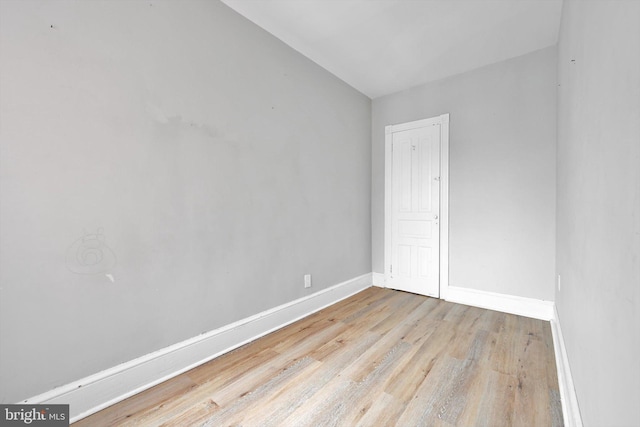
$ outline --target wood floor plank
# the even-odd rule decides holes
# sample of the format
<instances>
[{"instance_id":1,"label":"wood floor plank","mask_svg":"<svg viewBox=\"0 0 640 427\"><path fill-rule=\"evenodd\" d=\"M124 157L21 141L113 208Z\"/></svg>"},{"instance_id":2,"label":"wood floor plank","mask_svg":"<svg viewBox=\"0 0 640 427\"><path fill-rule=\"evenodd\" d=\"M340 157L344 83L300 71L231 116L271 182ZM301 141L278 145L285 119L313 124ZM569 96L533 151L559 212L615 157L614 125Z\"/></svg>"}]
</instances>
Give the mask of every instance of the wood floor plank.
<instances>
[{"instance_id":1,"label":"wood floor plank","mask_svg":"<svg viewBox=\"0 0 640 427\"><path fill-rule=\"evenodd\" d=\"M417 390L430 374L434 366L443 356L455 337L455 332L452 328L447 328L445 322L435 322L436 327L430 335L429 339L424 341L421 346L416 347L417 351L408 363L402 366L396 377L386 387L385 391L399 400L406 403L410 402L415 396Z\"/></svg>"},{"instance_id":2,"label":"wood floor plank","mask_svg":"<svg viewBox=\"0 0 640 427\"><path fill-rule=\"evenodd\" d=\"M386 353L382 359L376 362L374 369L368 372L366 376L361 377L353 383L350 400L340 404L344 409L340 415L339 422L344 425L356 425L373 405L377 396L381 393L397 368L405 359L410 348L409 344L399 341Z\"/></svg>"},{"instance_id":3,"label":"wood floor plank","mask_svg":"<svg viewBox=\"0 0 640 427\"><path fill-rule=\"evenodd\" d=\"M178 396L198 386L189 377L182 375L158 385L137 396L139 398L133 399L128 399L116 405L108 407L100 412L101 416L100 418L103 425L124 425L130 417L136 418L145 411L156 406L163 405ZM74 426L83 427L93 425L90 417L74 423Z\"/></svg>"},{"instance_id":4,"label":"wood floor plank","mask_svg":"<svg viewBox=\"0 0 640 427\"><path fill-rule=\"evenodd\" d=\"M451 378L456 376L462 363L458 360L450 357L445 354L436 360L433 367L425 380L421 382L398 421L398 425L407 426L425 426L430 425L429 421L433 422L438 421L436 403L446 396L442 393L449 388Z\"/></svg>"},{"instance_id":5,"label":"wood floor plank","mask_svg":"<svg viewBox=\"0 0 640 427\"><path fill-rule=\"evenodd\" d=\"M372 287L168 381L79 421L74 426L349 426L562 426L562 415L551 332L548 322L456 304L402 292Z\"/></svg>"},{"instance_id":6,"label":"wood floor plank","mask_svg":"<svg viewBox=\"0 0 640 427\"><path fill-rule=\"evenodd\" d=\"M275 375L279 375L282 371L287 369L299 360L309 356L306 355L319 345L325 343L333 335L344 329L346 325L334 323L329 327L319 332L314 336L302 341L297 342L297 345L289 347L287 352L279 354L271 363L261 365L247 372L237 380L221 388L216 390L211 394L211 398L217 403L222 406L229 404L234 400L239 399L252 392Z\"/></svg>"},{"instance_id":7,"label":"wood floor plank","mask_svg":"<svg viewBox=\"0 0 640 427\"><path fill-rule=\"evenodd\" d=\"M478 411L475 417L461 420L461 422L473 422L475 425L485 427L509 427L513 425L515 394L517 387L517 379L513 376L496 371L489 371L486 385L479 400Z\"/></svg>"},{"instance_id":8,"label":"wood floor plank","mask_svg":"<svg viewBox=\"0 0 640 427\"><path fill-rule=\"evenodd\" d=\"M166 402L160 402L156 405L148 408L137 413L132 425L161 425L173 417L191 410L195 402L204 402L204 410L209 412L215 407L220 406L210 397L215 390L223 389L243 376L260 366L265 365L280 354L268 349L255 353L251 353L240 351L230 353L181 375L191 379L198 385L187 393L175 396Z\"/></svg>"},{"instance_id":9,"label":"wood floor plank","mask_svg":"<svg viewBox=\"0 0 640 427\"><path fill-rule=\"evenodd\" d=\"M519 352L523 349L520 347L521 333L518 328L517 316L501 313L495 317L499 320L499 327L496 336L496 343L493 347L490 357L492 369L510 375L515 375L518 367Z\"/></svg>"},{"instance_id":10,"label":"wood floor plank","mask_svg":"<svg viewBox=\"0 0 640 427\"><path fill-rule=\"evenodd\" d=\"M435 400L434 411L432 418L436 417L453 425L458 425L458 419L463 412L469 401L473 396L471 393L472 387L478 376L480 371L476 358L470 358L459 361L462 362L453 373L443 391L441 399ZM480 335L473 341L474 352L481 353L486 339L486 331L484 335Z\"/></svg>"},{"instance_id":11,"label":"wood floor plank","mask_svg":"<svg viewBox=\"0 0 640 427\"><path fill-rule=\"evenodd\" d=\"M383 392L374 399L373 405L366 411L355 425L358 427L385 426L393 426L397 425L397 421L404 411L406 404L388 394Z\"/></svg>"},{"instance_id":12,"label":"wood floor plank","mask_svg":"<svg viewBox=\"0 0 640 427\"><path fill-rule=\"evenodd\" d=\"M362 381L374 370L381 361L386 358L388 353L394 350L398 345L407 344L408 349L412 346L402 339L410 332L417 327L417 323L413 319L420 316L420 312L412 310L407 316L408 321L400 323L394 328L382 336L381 339L372 346L356 360L350 365L346 367L342 374L357 382Z\"/></svg>"},{"instance_id":13,"label":"wood floor plank","mask_svg":"<svg viewBox=\"0 0 640 427\"><path fill-rule=\"evenodd\" d=\"M548 409L550 404L546 371L545 350L543 342L528 334L522 336L520 346L523 350L520 352L516 376L517 384L515 399L514 425L518 426L539 425L551 426L551 413Z\"/></svg>"},{"instance_id":14,"label":"wood floor plank","mask_svg":"<svg viewBox=\"0 0 640 427\"><path fill-rule=\"evenodd\" d=\"M437 300L429 298L416 308L416 318L413 323L414 327L401 339L415 346L420 346L431 334L439 326L440 322L428 317L437 304Z\"/></svg>"},{"instance_id":15,"label":"wood floor plank","mask_svg":"<svg viewBox=\"0 0 640 427\"><path fill-rule=\"evenodd\" d=\"M371 330L377 333L384 334L386 333L403 322L407 321L406 317L397 315L399 311L406 313L412 312L422 304L423 304L423 300L416 298L410 294L406 294L405 298L401 299L392 307L388 316L373 326ZM420 318L419 316L416 320L417 322Z\"/></svg>"},{"instance_id":16,"label":"wood floor plank","mask_svg":"<svg viewBox=\"0 0 640 427\"><path fill-rule=\"evenodd\" d=\"M223 406L205 421L201 426L207 426L216 427L225 424L236 425L240 424L243 419L243 413L249 408L254 408L264 398L286 386L288 382L293 380L312 364L318 363L309 357L305 357L281 370L280 370L258 386Z\"/></svg>"}]
</instances>

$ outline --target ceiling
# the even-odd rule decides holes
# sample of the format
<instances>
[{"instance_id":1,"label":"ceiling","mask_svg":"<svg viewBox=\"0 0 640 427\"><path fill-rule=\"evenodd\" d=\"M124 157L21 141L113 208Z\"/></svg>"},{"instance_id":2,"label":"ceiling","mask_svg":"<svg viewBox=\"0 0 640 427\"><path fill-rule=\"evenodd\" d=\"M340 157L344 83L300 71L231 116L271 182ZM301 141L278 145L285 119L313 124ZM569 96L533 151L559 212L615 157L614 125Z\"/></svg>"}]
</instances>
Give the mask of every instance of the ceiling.
<instances>
[{"instance_id":1,"label":"ceiling","mask_svg":"<svg viewBox=\"0 0 640 427\"><path fill-rule=\"evenodd\" d=\"M464 72L553 45L557 42L563 0L221 0L227 5L371 98L375 98L421 84Z\"/></svg>"}]
</instances>

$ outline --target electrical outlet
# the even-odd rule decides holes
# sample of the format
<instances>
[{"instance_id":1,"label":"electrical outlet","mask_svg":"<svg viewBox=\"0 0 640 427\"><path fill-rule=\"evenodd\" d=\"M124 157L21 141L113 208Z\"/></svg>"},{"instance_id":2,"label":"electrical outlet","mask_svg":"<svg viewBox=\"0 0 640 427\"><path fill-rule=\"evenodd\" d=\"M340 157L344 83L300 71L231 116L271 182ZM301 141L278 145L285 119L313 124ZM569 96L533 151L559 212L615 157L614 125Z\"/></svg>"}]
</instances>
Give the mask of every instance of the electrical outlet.
<instances>
[{"instance_id":1,"label":"electrical outlet","mask_svg":"<svg viewBox=\"0 0 640 427\"><path fill-rule=\"evenodd\" d=\"M562 291L561 290L561 276L559 273L557 276L557 284L558 292Z\"/></svg>"},{"instance_id":2,"label":"electrical outlet","mask_svg":"<svg viewBox=\"0 0 640 427\"><path fill-rule=\"evenodd\" d=\"M305 274L304 277L304 287L306 288L310 288L311 286L311 274Z\"/></svg>"}]
</instances>

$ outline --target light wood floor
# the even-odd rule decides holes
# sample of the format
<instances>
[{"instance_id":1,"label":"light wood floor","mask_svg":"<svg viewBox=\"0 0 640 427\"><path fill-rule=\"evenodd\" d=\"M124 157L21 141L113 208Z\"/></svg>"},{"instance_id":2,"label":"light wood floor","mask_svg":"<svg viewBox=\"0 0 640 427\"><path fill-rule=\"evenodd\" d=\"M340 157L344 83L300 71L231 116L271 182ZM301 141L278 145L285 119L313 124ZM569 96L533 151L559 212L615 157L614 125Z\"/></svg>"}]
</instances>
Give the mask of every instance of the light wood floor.
<instances>
[{"instance_id":1,"label":"light wood floor","mask_svg":"<svg viewBox=\"0 0 640 427\"><path fill-rule=\"evenodd\" d=\"M352 297L78 422L74 426L146 425L153 426L424 426L554 426L563 425L550 326L548 322L455 304L407 293L378 288L370 288Z\"/></svg>"}]
</instances>

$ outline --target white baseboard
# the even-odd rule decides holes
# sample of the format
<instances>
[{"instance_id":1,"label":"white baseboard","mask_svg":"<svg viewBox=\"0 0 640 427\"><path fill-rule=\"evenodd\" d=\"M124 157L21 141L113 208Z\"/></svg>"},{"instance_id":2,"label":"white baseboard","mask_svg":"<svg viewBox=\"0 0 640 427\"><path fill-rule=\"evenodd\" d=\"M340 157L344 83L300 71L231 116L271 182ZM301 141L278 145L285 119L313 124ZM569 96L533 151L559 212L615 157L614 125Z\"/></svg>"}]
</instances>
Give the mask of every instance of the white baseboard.
<instances>
[{"instance_id":1,"label":"white baseboard","mask_svg":"<svg viewBox=\"0 0 640 427\"><path fill-rule=\"evenodd\" d=\"M385 275L381 273L372 272L372 280L373 286L385 288Z\"/></svg>"},{"instance_id":2,"label":"white baseboard","mask_svg":"<svg viewBox=\"0 0 640 427\"><path fill-rule=\"evenodd\" d=\"M446 290L445 300L452 302L509 313L548 321L554 318L554 303L551 301L547 301L495 293L473 289L450 286Z\"/></svg>"},{"instance_id":3,"label":"white baseboard","mask_svg":"<svg viewBox=\"0 0 640 427\"><path fill-rule=\"evenodd\" d=\"M574 386L563 336L560 325L558 314L554 306L554 320L550 321L553 338L558 378L564 421L564 425L568 427L582 427L582 422L577 397Z\"/></svg>"},{"instance_id":4,"label":"white baseboard","mask_svg":"<svg viewBox=\"0 0 640 427\"><path fill-rule=\"evenodd\" d=\"M178 375L247 343L320 310L367 288L372 285L372 274L368 273L318 292L173 345L74 382L20 402L30 404L70 404L70 421L74 422L151 387Z\"/></svg>"}]
</instances>

